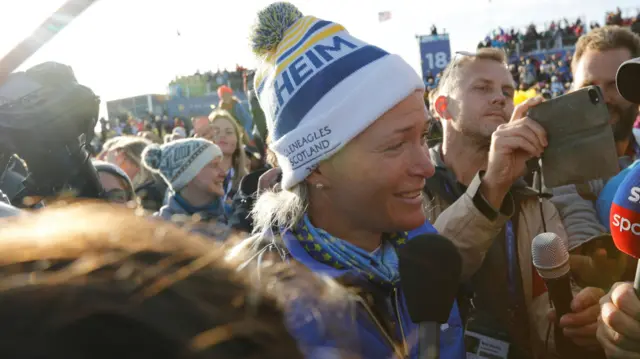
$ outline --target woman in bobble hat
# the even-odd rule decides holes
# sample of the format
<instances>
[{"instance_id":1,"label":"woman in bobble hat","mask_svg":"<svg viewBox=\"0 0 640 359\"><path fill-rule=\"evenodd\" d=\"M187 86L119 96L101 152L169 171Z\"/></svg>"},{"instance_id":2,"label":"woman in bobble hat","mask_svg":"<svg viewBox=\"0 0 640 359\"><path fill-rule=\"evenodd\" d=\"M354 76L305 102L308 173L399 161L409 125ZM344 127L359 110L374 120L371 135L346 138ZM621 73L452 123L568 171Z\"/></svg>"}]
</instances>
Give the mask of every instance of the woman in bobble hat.
<instances>
[{"instance_id":1,"label":"woman in bobble hat","mask_svg":"<svg viewBox=\"0 0 640 359\"><path fill-rule=\"evenodd\" d=\"M267 249L277 248L286 260L296 261L321 275L332 277L354 289L355 327L338 334L326 330L326 316L333 317L331 308L319 308L317 312L293 302L292 318L291 330L308 357L322 357L332 350L370 359L417 358L424 348L418 348L416 337L417 327L409 316L399 275L397 249L420 234L436 232L422 212L422 191L426 178L433 175L434 167L424 149L428 121L423 99L424 85L419 75L401 58L353 37L339 24L303 15L290 3L274 3L261 11L251 39L254 51L262 62L256 73L255 86L259 101L265 113L271 138L270 149L275 153L282 172L281 190L262 193L253 210L258 244L272 240ZM448 324L442 326L440 352L442 358L464 358L463 332L457 306L453 305ZM276 238L269 239L271 228L278 228ZM349 314L344 320L354 320Z\"/></svg>"},{"instance_id":2,"label":"woman in bobble hat","mask_svg":"<svg viewBox=\"0 0 640 359\"><path fill-rule=\"evenodd\" d=\"M152 171L161 175L173 192L168 200L168 204L164 206L155 215L167 220L176 221L186 217L197 215L199 220L216 222L224 220L223 216L222 197L224 193L223 183L226 175L225 171L220 165L222 154L220 148L208 140L193 138L173 141L160 146L156 144L149 145L142 154L144 165Z\"/></svg>"}]
</instances>

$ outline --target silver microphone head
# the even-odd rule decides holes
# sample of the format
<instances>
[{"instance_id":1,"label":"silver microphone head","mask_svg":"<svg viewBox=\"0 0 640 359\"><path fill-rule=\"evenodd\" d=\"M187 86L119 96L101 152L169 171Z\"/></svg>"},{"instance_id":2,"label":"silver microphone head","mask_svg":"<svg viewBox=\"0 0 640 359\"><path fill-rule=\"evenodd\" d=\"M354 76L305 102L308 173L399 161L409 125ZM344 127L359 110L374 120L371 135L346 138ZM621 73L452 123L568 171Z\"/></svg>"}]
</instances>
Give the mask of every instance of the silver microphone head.
<instances>
[{"instance_id":1,"label":"silver microphone head","mask_svg":"<svg viewBox=\"0 0 640 359\"><path fill-rule=\"evenodd\" d=\"M568 244L555 233L541 233L534 238L532 244L532 256L533 264L536 268L538 272L543 279L553 279L561 277L569 273L570 268L569 259Z\"/></svg>"}]
</instances>

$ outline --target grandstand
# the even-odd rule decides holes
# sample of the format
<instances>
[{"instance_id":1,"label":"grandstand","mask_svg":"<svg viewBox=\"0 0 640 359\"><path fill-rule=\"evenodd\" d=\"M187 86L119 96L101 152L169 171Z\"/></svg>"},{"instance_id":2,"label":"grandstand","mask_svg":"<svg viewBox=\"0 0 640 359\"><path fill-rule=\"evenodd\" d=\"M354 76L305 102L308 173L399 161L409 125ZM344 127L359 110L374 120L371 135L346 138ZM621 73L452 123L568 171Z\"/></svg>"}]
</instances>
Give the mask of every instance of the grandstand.
<instances>
[{"instance_id":1,"label":"grandstand","mask_svg":"<svg viewBox=\"0 0 640 359\"><path fill-rule=\"evenodd\" d=\"M518 104L526 99L540 94L549 99L563 94L571 87L572 79L570 65L576 42L581 35L601 25L597 21L587 24L586 19L581 17L571 21L564 19L560 21L553 21L540 25L531 24L518 30L513 28L506 30L502 28L495 30L479 43L478 48L487 47L496 47L504 49L508 54L510 70L518 88L514 101ZM628 9L624 11L619 8L604 15L605 25L629 26L636 32L640 32L640 24L637 10Z\"/></svg>"},{"instance_id":2,"label":"grandstand","mask_svg":"<svg viewBox=\"0 0 640 359\"><path fill-rule=\"evenodd\" d=\"M203 73L197 72L193 75L176 77L169 85L169 95L172 97L199 97L209 95L215 93L220 86L227 85L237 92L246 92L245 79L246 75L249 71L244 67L237 65L235 71L231 72L226 69L222 71L218 70L215 73L211 71Z\"/></svg>"},{"instance_id":3,"label":"grandstand","mask_svg":"<svg viewBox=\"0 0 640 359\"><path fill-rule=\"evenodd\" d=\"M165 95L155 94L149 94L109 101L106 104L108 118L112 120L119 117L147 118L151 114L160 115L164 114L165 104L169 98Z\"/></svg>"},{"instance_id":4,"label":"grandstand","mask_svg":"<svg viewBox=\"0 0 640 359\"><path fill-rule=\"evenodd\" d=\"M519 29L515 28L508 29L498 28L484 38L477 47L496 47L503 48L510 56L518 56L535 52L553 51L570 47L574 45L579 37L585 32L586 24L584 18L578 18L570 22L566 18L559 21L552 21L542 25L530 24ZM595 26L591 23L590 28Z\"/></svg>"},{"instance_id":5,"label":"grandstand","mask_svg":"<svg viewBox=\"0 0 640 359\"><path fill-rule=\"evenodd\" d=\"M253 72L241 66L236 66L236 70L232 72L226 70L213 72L211 71L203 73L197 72L193 75L177 77L168 86L167 95L141 95L107 102L108 119L114 119L118 117L144 119L155 116L167 116L171 118L180 118L184 119L196 116L207 115L218 105L219 101L217 90L221 85L227 85L233 89L236 97L243 103L247 104L246 90L252 88Z\"/></svg>"},{"instance_id":6,"label":"grandstand","mask_svg":"<svg viewBox=\"0 0 640 359\"><path fill-rule=\"evenodd\" d=\"M624 9L624 10L617 7L615 11L610 11L605 14L605 24L610 25L616 25L630 27L634 32L639 33L634 29L634 25L639 23L639 18L640 10L637 8L630 8ZM638 25L636 25L637 29Z\"/></svg>"}]
</instances>

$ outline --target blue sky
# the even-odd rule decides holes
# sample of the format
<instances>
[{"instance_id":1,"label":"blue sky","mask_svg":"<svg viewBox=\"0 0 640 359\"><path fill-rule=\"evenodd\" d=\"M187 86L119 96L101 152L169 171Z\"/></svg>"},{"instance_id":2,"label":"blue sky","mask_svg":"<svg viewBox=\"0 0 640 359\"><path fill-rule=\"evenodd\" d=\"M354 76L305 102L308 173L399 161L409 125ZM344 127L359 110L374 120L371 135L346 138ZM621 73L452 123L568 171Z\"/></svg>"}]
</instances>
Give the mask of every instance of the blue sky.
<instances>
[{"instance_id":1,"label":"blue sky","mask_svg":"<svg viewBox=\"0 0 640 359\"><path fill-rule=\"evenodd\" d=\"M256 63L246 41L256 11L273 1L267 0L101 0L25 63L23 68L45 61L58 61L72 66L80 82L90 87L105 100L147 93L165 93L168 82L176 75L221 68L232 68L238 63L251 68ZM456 0L434 1L403 0L292 0L304 13L341 23L354 35L402 56L418 70L420 61L415 35L427 33L433 23L450 33L452 50L472 50L484 36L499 25L523 27L532 21L539 24L563 17L574 18L578 16L603 23L605 11L618 6L633 13L640 4L635 0L546 0L530 1L508 0ZM64 1L60 0L0 0L4 21L0 25L0 54L4 54ZM378 11L392 11L392 20L378 24Z\"/></svg>"}]
</instances>

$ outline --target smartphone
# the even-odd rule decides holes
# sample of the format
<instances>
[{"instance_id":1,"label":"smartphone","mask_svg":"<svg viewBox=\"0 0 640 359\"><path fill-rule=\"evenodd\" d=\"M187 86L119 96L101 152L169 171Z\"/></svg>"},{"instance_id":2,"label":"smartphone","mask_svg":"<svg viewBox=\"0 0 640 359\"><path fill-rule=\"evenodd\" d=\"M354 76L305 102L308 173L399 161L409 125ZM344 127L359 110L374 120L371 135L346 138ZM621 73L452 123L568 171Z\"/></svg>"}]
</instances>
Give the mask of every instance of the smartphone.
<instances>
[{"instance_id":1,"label":"smartphone","mask_svg":"<svg viewBox=\"0 0 640 359\"><path fill-rule=\"evenodd\" d=\"M544 102L528 110L528 117L539 123L546 130L548 145L541 158L542 179L545 187L552 188L564 185L583 183L590 180L610 177L618 173L618 157L612 129L610 123L610 116L601 89L597 86L589 86Z\"/></svg>"}]
</instances>

